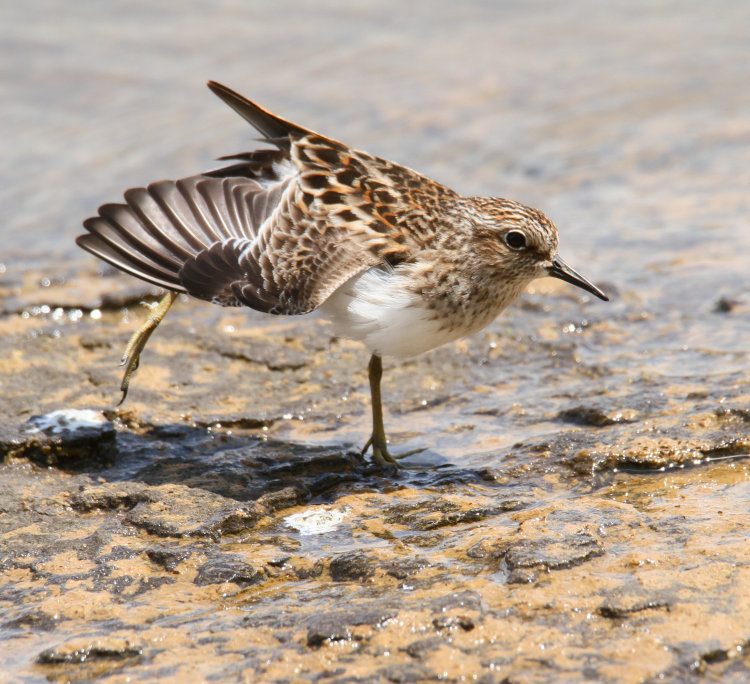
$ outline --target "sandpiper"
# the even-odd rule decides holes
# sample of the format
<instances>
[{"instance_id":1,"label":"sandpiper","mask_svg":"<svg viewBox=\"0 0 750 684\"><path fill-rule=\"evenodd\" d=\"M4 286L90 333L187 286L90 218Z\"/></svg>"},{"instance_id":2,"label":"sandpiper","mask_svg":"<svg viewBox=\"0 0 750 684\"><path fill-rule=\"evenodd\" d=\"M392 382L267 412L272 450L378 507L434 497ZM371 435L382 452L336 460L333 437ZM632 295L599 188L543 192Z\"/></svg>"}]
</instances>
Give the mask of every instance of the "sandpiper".
<instances>
[{"instance_id":1,"label":"sandpiper","mask_svg":"<svg viewBox=\"0 0 750 684\"><path fill-rule=\"evenodd\" d=\"M370 447L378 463L398 463L388 449L383 421L381 397L382 356L410 357L483 329L536 278L549 275L571 283L607 301L605 294L559 258L556 226L540 211L508 199L464 196L412 170L358 150L280 118L213 80L207 86L262 134L271 147L220 158L228 163L220 169L174 181L161 181L125 192L125 203L103 205L96 216L83 222L88 232L76 239L79 246L126 272L168 291L145 325L131 339L122 362L127 366L122 386L123 400L143 346L180 292L224 306L246 306L269 314L296 315L319 309L331 320L338 335L363 342L371 354L369 366L373 428L363 452Z\"/></svg>"}]
</instances>

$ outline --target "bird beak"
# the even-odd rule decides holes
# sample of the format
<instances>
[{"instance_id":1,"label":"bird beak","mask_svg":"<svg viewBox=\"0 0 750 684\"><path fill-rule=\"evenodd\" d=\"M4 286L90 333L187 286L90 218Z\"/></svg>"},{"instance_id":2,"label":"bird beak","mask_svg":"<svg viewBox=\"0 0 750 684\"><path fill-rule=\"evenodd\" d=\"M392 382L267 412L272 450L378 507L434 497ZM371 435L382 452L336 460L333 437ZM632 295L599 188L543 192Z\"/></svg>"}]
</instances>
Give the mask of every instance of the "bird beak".
<instances>
[{"instance_id":1,"label":"bird beak","mask_svg":"<svg viewBox=\"0 0 750 684\"><path fill-rule=\"evenodd\" d=\"M606 302L610 300L605 294L563 261L560 257L555 257L547 268L547 275L565 281L574 285L595 295Z\"/></svg>"}]
</instances>

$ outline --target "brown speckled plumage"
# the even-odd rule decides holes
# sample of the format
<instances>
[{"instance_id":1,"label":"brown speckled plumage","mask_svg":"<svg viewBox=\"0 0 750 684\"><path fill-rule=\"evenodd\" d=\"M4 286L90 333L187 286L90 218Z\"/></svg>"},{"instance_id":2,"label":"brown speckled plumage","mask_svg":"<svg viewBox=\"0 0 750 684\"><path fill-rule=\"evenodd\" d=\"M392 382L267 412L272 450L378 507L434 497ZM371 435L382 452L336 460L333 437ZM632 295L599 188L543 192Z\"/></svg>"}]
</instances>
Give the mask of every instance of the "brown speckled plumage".
<instances>
[{"instance_id":1,"label":"brown speckled plumage","mask_svg":"<svg viewBox=\"0 0 750 684\"><path fill-rule=\"evenodd\" d=\"M378 362L370 368L375 430L370 441L377 459L390 462L379 410L379 355L407 356L425 351L484 327L536 277L550 275L567 280L605 299L603 294L557 258L557 229L542 212L513 201L495 198L468 198L407 168L360 151L279 118L222 85L210 81L211 90L262 133L272 148L221 158L228 164L217 170L175 181L163 181L125 192L125 203L102 205L97 216L83 222L88 232L77 239L80 246L124 271L173 292L184 293L225 306L246 306L271 314L302 314L320 308L331 318L340 334L364 341Z\"/></svg>"}]
</instances>

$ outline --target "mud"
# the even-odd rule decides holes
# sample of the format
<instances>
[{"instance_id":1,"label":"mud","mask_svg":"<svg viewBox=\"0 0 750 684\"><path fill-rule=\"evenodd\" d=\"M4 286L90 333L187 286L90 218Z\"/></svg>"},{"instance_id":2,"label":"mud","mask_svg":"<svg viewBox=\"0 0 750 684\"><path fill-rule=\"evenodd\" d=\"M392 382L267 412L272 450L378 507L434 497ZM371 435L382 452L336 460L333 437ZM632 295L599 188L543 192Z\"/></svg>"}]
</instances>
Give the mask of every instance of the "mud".
<instances>
[{"instance_id":1,"label":"mud","mask_svg":"<svg viewBox=\"0 0 750 684\"><path fill-rule=\"evenodd\" d=\"M747 681L750 676L750 376L746 142L750 139L750 96L745 85L747 6L737 1L718 13L698 3L612 7L550 4L541 14L528 6L415 4L408 15L391 3L348 9L322 2L313 10L227 3L209 17L191 2L177 10L113 5L108 15L95 4L30 19L28 9L3 7L4 49L23 78L13 82L9 175L0 188L5 207L0 276L0 679L16 682L352 681L617 682ZM360 453L370 424L365 350L338 338L322 318L281 319L179 299L150 341L125 403L118 407L121 351L158 292L99 265L71 245L81 219L129 185L211 166L208 157L245 148L249 133L202 90L195 66L293 119L419 169L462 191L508 195L547 209L560 227L563 256L613 296L606 306L559 282L539 281L484 333L413 360L385 363L386 422L393 451L424 450L405 461L425 469L381 469ZM246 85L258 59L266 71L255 92ZM291 28L284 20L292 10L305 16ZM57 54L54 80L41 68Z\"/></svg>"}]
</instances>

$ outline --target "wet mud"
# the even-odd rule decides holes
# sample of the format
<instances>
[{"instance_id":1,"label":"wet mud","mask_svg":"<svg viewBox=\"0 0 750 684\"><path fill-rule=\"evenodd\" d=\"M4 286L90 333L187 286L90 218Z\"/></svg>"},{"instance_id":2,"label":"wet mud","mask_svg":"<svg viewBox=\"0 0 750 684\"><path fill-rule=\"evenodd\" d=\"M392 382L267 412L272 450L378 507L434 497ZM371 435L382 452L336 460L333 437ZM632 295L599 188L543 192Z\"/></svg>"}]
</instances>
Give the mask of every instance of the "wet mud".
<instances>
[{"instance_id":1,"label":"wet mud","mask_svg":"<svg viewBox=\"0 0 750 684\"><path fill-rule=\"evenodd\" d=\"M287 98L282 114L418 168L463 191L508 194L546 209L560 225L563 256L612 295L606 305L560 282L539 281L486 331L413 360L383 363L386 424L393 452L422 449L404 462L423 468L383 470L360 452L370 429L366 350L336 337L322 317L276 318L179 299L149 342L125 403L118 405L122 349L160 293L102 266L70 247L79 221L108 196L90 197L73 181L61 206L18 203L0 263L0 675L12 682L354 681L617 682L747 681L750 674L750 404L750 303L747 174L741 143L750 139L750 99L743 85L745 5L732 3L721 22L692 2L642 15L589 14L582 24L575 9L555 9L544 19L518 6L484 26L482 15L442 6L438 14L456 33L422 35L419 55L454 50L455 67L442 76L458 91L439 95L426 61L412 65L419 96L441 102L431 118L413 91L347 123L342 111L359 105L336 88ZM413 26L382 28L391 50L359 45L374 73L388 74L409 49L434 10L418 5ZM522 74L465 80L470 65L462 49L504 36ZM197 119L220 154L247 143L240 124L234 139L217 103L216 119ZM103 130L94 129L69 158L56 161L73 179L81 163L100 164ZM541 53L515 35L530 21L550 42L546 52L567 68L555 78ZM316 20L337 30L365 30L367 13L342 16L324 3ZM159 162L132 133L124 141L144 158L123 160L144 173ZM249 16L230 5L223 20L200 24L210 33ZM106 82L89 73L77 98L92 97ZM201 97L196 79L181 76L173 91ZM24 246L18 235L34 226L48 247ZM268 67L281 78L276 97L294 81L281 61ZM14 199L32 197L31 183L14 179ZM326 84L325 71L311 62L302 71ZM148 129L148 108L125 106ZM68 18L69 34L97 18ZM190 120L184 110L170 125L188 132ZM243 70L225 55L222 62L239 80ZM353 88L358 72L344 68L342 79ZM263 27L278 26L279 17L263 15ZM56 41L37 27L36 41ZM542 82L526 90L522 75ZM558 26L577 27L566 40ZM501 55L488 58L500 74Z\"/></svg>"}]
</instances>

